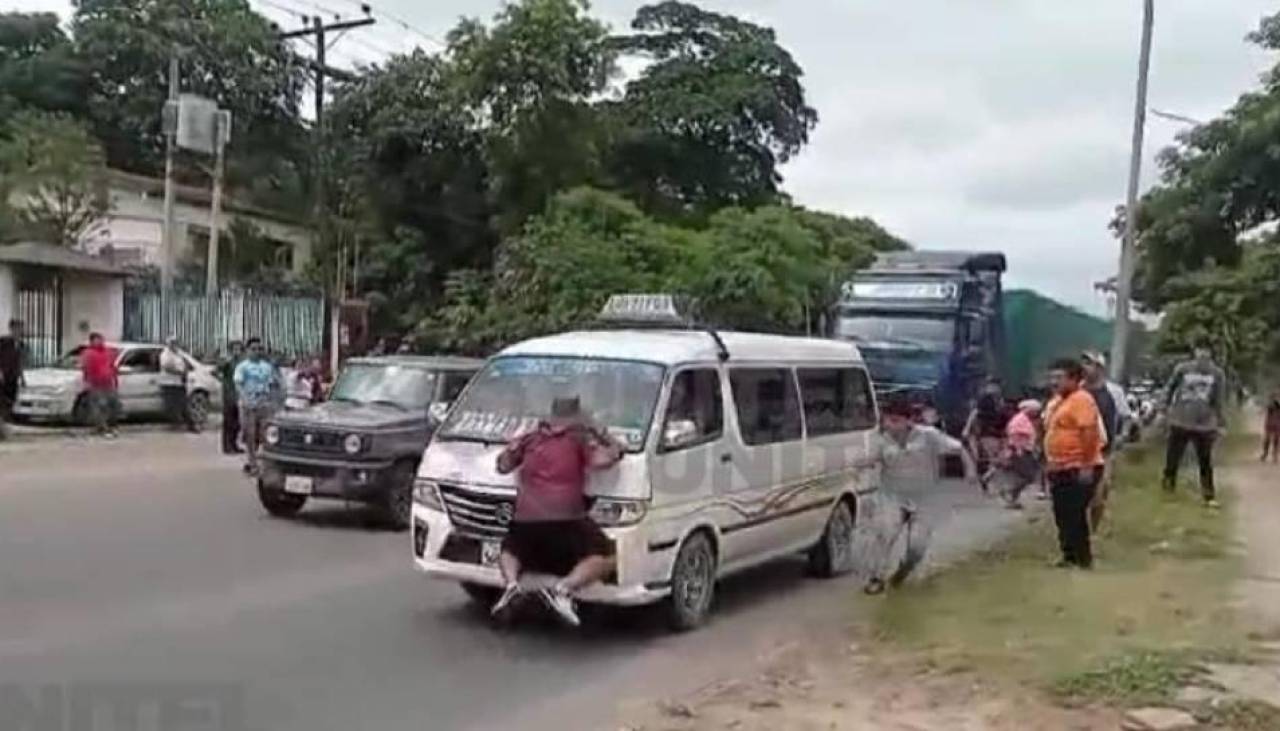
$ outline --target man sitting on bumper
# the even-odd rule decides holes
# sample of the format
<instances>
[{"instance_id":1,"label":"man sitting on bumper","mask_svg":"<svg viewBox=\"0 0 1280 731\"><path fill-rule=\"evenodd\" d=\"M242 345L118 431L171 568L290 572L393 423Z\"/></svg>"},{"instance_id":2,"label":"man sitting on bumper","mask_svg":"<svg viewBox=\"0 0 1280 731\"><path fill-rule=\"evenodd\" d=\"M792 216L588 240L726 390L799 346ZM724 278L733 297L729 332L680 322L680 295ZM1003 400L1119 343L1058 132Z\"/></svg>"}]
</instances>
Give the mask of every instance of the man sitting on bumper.
<instances>
[{"instance_id":1,"label":"man sitting on bumper","mask_svg":"<svg viewBox=\"0 0 1280 731\"><path fill-rule=\"evenodd\" d=\"M519 581L521 571L528 570L561 576L554 586L539 589L540 596L567 622L576 626L579 622L572 597L578 590L608 576L616 566L613 544L589 516L585 489L589 470L608 469L620 460L625 449L609 435L583 417L579 398L557 398L552 403L551 416L538 424L537 428L512 440L497 459L497 470L504 475L518 470L515 515L502 545L499 565L506 587L493 608L494 615L502 613L520 593Z\"/></svg>"}]
</instances>

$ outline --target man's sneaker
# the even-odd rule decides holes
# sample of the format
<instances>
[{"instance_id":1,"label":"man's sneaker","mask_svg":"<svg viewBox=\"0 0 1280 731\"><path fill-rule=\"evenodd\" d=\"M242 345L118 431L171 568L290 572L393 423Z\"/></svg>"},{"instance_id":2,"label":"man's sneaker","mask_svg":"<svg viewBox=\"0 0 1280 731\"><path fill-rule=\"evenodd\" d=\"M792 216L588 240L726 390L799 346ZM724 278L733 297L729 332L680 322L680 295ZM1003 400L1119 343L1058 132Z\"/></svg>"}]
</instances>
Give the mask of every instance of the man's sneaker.
<instances>
[{"instance_id":1,"label":"man's sneaker","mask_svg":"<svg viewBox=\"0 0 1280 731\"><path fill-rule=\"evenodd\" d=\"M576 612L573 598L562 587L543 587L539 589L539 594L547 605L564 621L574 627L580 626L581 621Z\"/></svg>"},{"instance_id":2,"label":"man's sneaker","mask_svg":"<svg viewBox=\"0 0 1280 731\"><path fill-rule=\"evenodd\" d=\"M1216 510L1221 507L1220 503L1216 499L1212 499L1212 498L1205 501L1205 507L1212 510Z\"/></svg>"},{"instance_id":3,"label":"man's sneaker","mask_svg":"<svg viewBox=\"0 0 1280 731\"><path fill-rule=\"evenodd\" d=\"M491 609L491 616L498 616L508 609L514 599L522 593L519 584L513 583L507 585Z\"/></svg>"}]
</instances>

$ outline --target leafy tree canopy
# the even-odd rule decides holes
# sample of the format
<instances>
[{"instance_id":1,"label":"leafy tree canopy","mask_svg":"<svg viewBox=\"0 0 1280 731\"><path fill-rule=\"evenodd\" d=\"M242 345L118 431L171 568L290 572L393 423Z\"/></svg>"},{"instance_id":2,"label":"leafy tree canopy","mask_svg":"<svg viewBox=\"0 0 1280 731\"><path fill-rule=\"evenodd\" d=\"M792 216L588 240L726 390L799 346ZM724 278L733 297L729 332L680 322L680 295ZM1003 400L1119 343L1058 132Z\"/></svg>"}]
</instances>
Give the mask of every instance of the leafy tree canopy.
<instances>
[{"instance_id":1,"label":"leafy tree canopy","mask_svg":"<svg viewBox=\"0 0 1280 731\"><path fill-rule=\"evenodd\" d=\"M11 13L0 13L0 119L6 118L23 108L81 114L85 111L88 82L88 76L83 65L76 56L70 40L60 28L57 16L51 13Z\"/></svg>"},{"instance_id":2,"label":"leafy tree canopy","mask_svg":"<svg viewBox=\"0 0 1280 731\"><path fill-rule=\"evenodd\" d=\"M13 237L20 235L63 245L73 244L86 227L100 217L106 207L106 172L102 149L83 125L66 115L24 110L16 115L0 131L0 202L12 196L11 211L3 216L11 229L7 235Z\"/></svg>"}]
</instances>

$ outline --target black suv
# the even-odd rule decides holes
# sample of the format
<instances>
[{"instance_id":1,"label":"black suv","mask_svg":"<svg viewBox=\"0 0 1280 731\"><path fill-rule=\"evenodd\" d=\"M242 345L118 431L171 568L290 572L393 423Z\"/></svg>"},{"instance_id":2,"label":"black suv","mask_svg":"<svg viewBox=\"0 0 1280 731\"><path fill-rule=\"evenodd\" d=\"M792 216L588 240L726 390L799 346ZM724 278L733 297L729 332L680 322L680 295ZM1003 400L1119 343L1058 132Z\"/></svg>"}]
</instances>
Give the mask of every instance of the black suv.
<instances>
[{"instance_id":1,"label":"black suv","mask_svg":"<svg viewBox=\"0 0 1280 731\"><path fill-rule=\"evenodd\" d=\"M484 361L449 357L390 356L348 359L325 402L304 409L279 411L265 425L257 491L263 507L275 517L294 516L309 498L329 498L381 506L393 528L407 528L412 506L412 489L417 468L429 438L451 404Z\"/></svg>"}]
</instances>

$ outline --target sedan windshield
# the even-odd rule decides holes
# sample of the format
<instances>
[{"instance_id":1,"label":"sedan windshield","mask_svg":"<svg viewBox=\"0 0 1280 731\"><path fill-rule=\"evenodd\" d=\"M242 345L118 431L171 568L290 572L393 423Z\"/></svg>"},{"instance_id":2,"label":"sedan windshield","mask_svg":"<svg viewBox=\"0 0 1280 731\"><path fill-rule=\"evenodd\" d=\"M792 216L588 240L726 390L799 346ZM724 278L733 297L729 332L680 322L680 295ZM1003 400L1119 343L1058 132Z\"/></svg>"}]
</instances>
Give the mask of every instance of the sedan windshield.
<instances>
[{"instance_id":1,"label":"sedan windshield","mask_svg":"<svg viewBox=\"0 0 1280 731\"><path fill-rule=\"evenodd\" d=\"M330 395L332 401L391 405L407 410L426 410L432 397L435 377L432 372L420 368L395 365L376 365L354 364L344 369L337 380Z\"/></svg>"},{"instance_id":2,"label":"sedan windshield","mask_svg":"<svg viewBox=\"0 0 1280 731\"><path fill-rule=\"evenodd\" d=\"M553 399L578 397L586 417L605 427L632 451L642 449L665 373L661 366L647 363L587 358L514 356L495 359L477 376L452 411L437 438L501 443L533 427L548 415Z\"/></svg>"}]
</instances>

